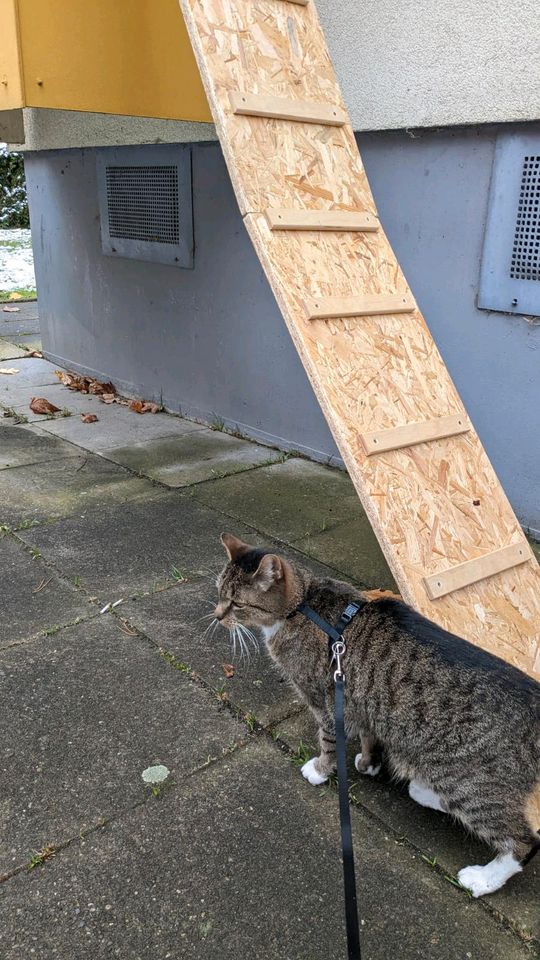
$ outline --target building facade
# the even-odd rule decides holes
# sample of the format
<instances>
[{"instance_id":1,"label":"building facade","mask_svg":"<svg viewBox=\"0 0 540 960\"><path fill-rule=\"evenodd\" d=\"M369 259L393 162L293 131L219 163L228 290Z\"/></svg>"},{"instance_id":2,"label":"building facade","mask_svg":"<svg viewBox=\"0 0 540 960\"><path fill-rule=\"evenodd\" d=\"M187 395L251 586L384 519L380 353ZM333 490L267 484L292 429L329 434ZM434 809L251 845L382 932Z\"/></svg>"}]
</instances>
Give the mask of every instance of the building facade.
<instances>
[{"instance_id":1,"label":"building facade","mask_svg":"<svg viewBox=\"0 0 540 960\"><path fill-rule=\"evenodd\" d=\"M36 17L36 0L18 0L18 85L0 120L25 152L36 269L45 353L60 364L110 379L127 392L160 400L171 410L206 421L217 418L250 436L324 460L340 458L246 233L237 206L175 0L117 6L71 4L69 14ZM539 24L533 0L433 3L316 0L382 222L448 368L522 524L540 537L540 116ZM141 218L143 198L151 194L154 214ZM61 41L65 56L53 61ZM178 214L168 222L172 203Z\"/></svg>"}]
</instances>

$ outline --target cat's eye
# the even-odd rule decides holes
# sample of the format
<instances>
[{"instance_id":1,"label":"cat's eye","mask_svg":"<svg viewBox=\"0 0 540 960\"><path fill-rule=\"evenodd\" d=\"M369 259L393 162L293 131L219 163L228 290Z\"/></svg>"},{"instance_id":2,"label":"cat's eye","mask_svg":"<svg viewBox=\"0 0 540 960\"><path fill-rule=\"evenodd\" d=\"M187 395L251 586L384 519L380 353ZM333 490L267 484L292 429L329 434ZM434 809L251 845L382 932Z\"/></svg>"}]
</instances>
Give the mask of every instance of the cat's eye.
<instances>
[{"instance_id":1,"label":"cat's eye","mask_svg":"<svg viewBox=\"0 0 540 960\"><path fill-rule=\"evenodd\" d=\"M237 609L243 609L246 605L243 603L236 601L232 601L232 606Z\"/></svg>"}]
</instances>

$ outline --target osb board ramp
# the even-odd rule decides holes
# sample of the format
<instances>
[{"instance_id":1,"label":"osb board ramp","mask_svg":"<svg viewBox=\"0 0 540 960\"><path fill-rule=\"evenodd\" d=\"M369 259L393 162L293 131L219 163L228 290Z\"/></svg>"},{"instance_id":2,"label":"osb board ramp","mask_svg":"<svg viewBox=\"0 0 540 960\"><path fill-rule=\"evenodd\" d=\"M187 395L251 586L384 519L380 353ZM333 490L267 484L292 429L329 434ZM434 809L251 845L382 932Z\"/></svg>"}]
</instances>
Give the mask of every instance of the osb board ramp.
<instances>
[{"instance_id":1,"label":"osb board ramp","mask_svg":"<svg viewBox=\"0 0 540 960\"><path fill-rule=\"evenodd\" d=\"M266 213L270 209L365 212L376 219L377 213L350 124L339 126L233 114L231 94L324 104L346 112L313 3L303 5L275 0L180 0L242 215L292 337L357 490L404 598L428 617L529 672L540 674L540 589L537 563L533 559L431 600L424 580L467 562L524 541L522 531L472 425L468 432L367 456L362 435L466 413L381 226L377 232L271 230ZM324 298L361 297L411 297L412 313L307 320L305 304Z\"/></svg>"}]
</instances>

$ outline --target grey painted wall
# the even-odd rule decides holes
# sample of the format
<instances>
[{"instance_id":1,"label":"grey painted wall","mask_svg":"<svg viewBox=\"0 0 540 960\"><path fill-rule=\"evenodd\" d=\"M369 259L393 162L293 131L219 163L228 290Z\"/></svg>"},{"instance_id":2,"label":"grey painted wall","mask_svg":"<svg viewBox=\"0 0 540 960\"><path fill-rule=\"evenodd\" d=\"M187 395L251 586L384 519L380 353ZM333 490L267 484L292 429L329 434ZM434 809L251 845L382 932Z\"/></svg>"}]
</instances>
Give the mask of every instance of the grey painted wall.
<instances>
[{"instance_id":1,"label":"grey painted wall","mask_svg":"<svg viewBox=\"0 0 540 960\"><path fill-rule=\"evenodd\" d=\"M60 151L27 155L26 165L44 349L61 362L111 377L129 392L159 399L161 393L168 408L198 418L211 419L214 415L253 434L285 446L300 447L319 456L338 454L245 230L218 145L193 146L193 202L196 263L193 270L107 257L102 254L96 180L96 151Z\"/></svg>"},{"instance_id":2,"label":"grey painted wall","mask_svg":"<svg viewBox=\"0 0 540 960\"><path fill-rule=\"evenodd\" d=\"M106 257L101 254L94 151L57 151L26 156L36 268L45 350L61 363L111 378L132 393L163 398L168 407L205 420L213 415L286 448L302 448L318 458L336 455L336 449L245 232L217 144L193 146L195 265L194 271ZM531 327L523 319L476 310L475 302L495 136L495 130L470 129L466 131L432 132L413 138L404 133L360 135L360 145L383 223L457 386L522 523L540 532L540 376L540 327Z\"/></svg>"}]
</instances>

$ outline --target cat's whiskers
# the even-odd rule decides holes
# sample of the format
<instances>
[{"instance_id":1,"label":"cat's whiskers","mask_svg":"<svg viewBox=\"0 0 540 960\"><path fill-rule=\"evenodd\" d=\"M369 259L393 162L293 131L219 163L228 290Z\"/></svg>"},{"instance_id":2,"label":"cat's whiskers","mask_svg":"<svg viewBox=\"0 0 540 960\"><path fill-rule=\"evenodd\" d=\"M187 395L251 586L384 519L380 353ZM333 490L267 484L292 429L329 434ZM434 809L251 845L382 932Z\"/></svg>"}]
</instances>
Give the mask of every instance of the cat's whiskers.
<instances>
[{"instance_id":1,"label":"cat's whiskers","mask_svg":"<svg viewBox=\"0 0 540 960\"><path fill-rule=\"evenodd\" d=\"M205 620L215 619L213 611L200 617L193 621L191 622L195 625Z\"/></svg>"},{"instance_id":2,"label":"cat's whiskers","mask_svg":"<svg viewBox=\"0 0 540 960\"><path fill-rule=\"evenodd\" d=\"M211 641L216 630L219 624L219 622L215 616L207 626L200 638L200 642L207 641Z\"/></svg>"},{"instance_id":3,"label":"cat's whiskers","mask_svg":"<svg viewBox=\"0 0 540 960\"><path fill-rule=\"evenodd\" d=\"M249 650L245 642L241 628L241 624L236 623L232 629L233 636L238 642L240 648L241 656L242 660L246 659L248 662L250 659L250 655Z\"/></svg>"},{"instance_id":4,"label":"cat's whiskers","mask_svg":"<svg viewBox=\"0 0 540 960\"><path fill-rule=\"evenodd\" d=\"M259 652L259 646L258 641L256 637L250 629L240 622L238 625L241 631L245 636L252 644L256 651Z\"/></svg>"}]
</instances>

